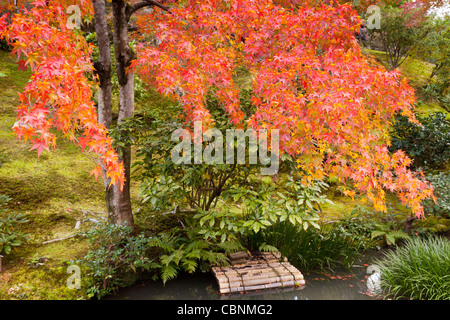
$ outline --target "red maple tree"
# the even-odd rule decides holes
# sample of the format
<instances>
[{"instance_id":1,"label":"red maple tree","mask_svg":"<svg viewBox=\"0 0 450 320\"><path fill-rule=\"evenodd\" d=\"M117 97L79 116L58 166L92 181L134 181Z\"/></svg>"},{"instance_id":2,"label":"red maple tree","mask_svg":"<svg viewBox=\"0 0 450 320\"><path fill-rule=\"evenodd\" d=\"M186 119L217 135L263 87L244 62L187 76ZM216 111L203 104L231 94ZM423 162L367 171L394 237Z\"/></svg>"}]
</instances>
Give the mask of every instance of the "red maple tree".
<instances>
[{"instance_id":1,"label":"red maple tree","mask_svg":"<svg viewBox=\"0 0 450 320\"><path fill-rule=\"evenodd\" d=\"M315 1L219 0L195 1L133 1L113 0L114 42L121 96L119 117L133 117L132 75L135 70L143 80L177 101L184 107L187 125L201 119L208 127L215 124L205 105L206 95L212 89L235 126L258 129L280 129L280 149L295 158L299 168L315 178L334 176L342 182L345 194L353 197L357 191L366 194L377 210L384 210L385 190L396 192L403 203L411 208L418 217L423 215L422 200L432 196L432 188L421 175L407 169L411 161L401 150L391 156L388 151L390 125L396 112L401 112L413 121L414 91L397 71L388 72L382 67L368 61L353 36L362 21L350 4L327 4ZM10 42L22 68L29 66L34 73L21 96L21 102L14 130L19 138L30 139L38 153L56 143L55 135L49 129L56 128L82 147L97 154L109 185L123 185L129 182L131 152L125 147L126 157L118 157L105 130L109 125L108 114L99 111L100 124L92 97L92 89L96 84L93 77L92 49L78 31L66 28L67 16L62 5L54 1L35 1L32 9L15 14L7 24L5 15L0 21L0 35ZM239 67L248 70L252 80L252 103L256 111L246 118L239 105L239 87L234 78ZM101 27L106 20L104 1L74 1L88 14L94 14L98 37L107 35ZM131 16L138 12L136 40L140 42L135 53L129 48L126 28ZM108 75L99 73L102 110L107 105ZM99 70L108 70L108 48L99 44L101 61ZM116 205L129 216L111 222L132 221L130 206ZM97 176L101 171L98 166L92 173ZM129 185L119 193L129 193ZM154 8L149 11L139 10L149 6Z\"/></svg>"}]
</instances>

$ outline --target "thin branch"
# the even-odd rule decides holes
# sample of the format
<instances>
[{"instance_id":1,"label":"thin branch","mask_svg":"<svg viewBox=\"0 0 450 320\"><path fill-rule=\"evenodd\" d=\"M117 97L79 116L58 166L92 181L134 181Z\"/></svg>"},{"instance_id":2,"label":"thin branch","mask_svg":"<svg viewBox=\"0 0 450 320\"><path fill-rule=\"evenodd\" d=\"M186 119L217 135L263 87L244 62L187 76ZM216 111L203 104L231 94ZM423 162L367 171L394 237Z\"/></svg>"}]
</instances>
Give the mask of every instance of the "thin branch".
<instances>
[{"instance_id":1,"label":"thin branch","mask_svg":"<svg viewBox=\"0 0 450 320\"><path fill-rule=\"evenodd\" d=\"M151 0L143 0L143 1L135 3L135 4L129 6L129 8L127 14L127 20L128 22L130 18L133 13L142 8L149 6L155 6L170 13L170 8L166 6L163 5L157 1Z\"/></svg>"},{"instance_id":2,"label":"thin branch","mask_svg":"<svg viewBox=\"0 0 450 320\"><path fill-rule=\"evenodd\" d=\"M61 238L51 240L43 242L42 243L42 244L46 244L55 242L65 240L76 237L79 234L75 234L73 235Z\"/></svg>"}]
</instances>

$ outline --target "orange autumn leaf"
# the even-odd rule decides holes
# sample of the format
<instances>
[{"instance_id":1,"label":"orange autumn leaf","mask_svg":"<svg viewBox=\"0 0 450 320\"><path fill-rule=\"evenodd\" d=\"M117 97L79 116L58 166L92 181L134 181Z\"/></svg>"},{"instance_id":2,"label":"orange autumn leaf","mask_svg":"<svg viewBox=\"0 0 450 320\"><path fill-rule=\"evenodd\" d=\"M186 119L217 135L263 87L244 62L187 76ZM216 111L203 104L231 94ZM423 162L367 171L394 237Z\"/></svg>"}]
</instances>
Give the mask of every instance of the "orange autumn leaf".
<instances>
[{"instance_id":1,"label":"orange autumn leaf","mask_svg":"<svg viewBox=\"0 0 450 320\"><path fill-rule=\"evenodd\" d=\"M90 151L98 154L98 164L91 173L97 178L101 171L100 166L104 167L109 175L114 178L115 183L123 184L124 178L123 168L119 163L118 157L110 153L115 153L105 128L98 124L96 108L92 95L92 90L97 84L89 79L93 71L92 60L92 48L80 33L69 27L67 9L71 5L76 4L85 16L92 14L91 2L86 0L33 1L29 9L3 15L0 19L0 38L5 38L12 47L11 54L18 59L19 69L24 71L29 67L32 73L30 80L19 97L21 104L17 109L17 120L13 128L16 136L32 142L31 150L37 149L38 157L43 150L47 150L56 144L56 135L50 130L55 127L71 140L80 145L83 150L88 146ZM108 154L107 159L102 156Z\"/></svg>"}]
</instances>

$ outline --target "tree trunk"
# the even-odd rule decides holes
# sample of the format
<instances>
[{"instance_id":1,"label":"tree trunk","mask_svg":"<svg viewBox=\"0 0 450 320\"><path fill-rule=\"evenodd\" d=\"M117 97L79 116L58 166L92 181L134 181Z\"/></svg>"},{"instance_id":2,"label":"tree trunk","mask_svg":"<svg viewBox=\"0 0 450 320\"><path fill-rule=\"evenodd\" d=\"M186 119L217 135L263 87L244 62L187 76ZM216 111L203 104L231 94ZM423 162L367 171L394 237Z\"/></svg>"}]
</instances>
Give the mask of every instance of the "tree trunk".
<instances>
[{"instance_id":1,"label":"tree trunk","mask_svg":"<svg viewBox=\"0 0 450 320\"><path fill-rule=\"evenodd\" d=\"M433 69L431 74L430 75L430 76L427 81L426 84L427 85L431 82L432 78L438 73L438 71L442 68L443 64L442 62L435 65L435 67Z\"/></svg>"},{"instance_id":2,"label":"tree trunk","mask_svg":"<svg viewBox=\"0 0 450 320\"><path fill-rule=\"evenodd\" d=\"M113 1L113 21L114 25L113 34L113 38L117 67L117 73L120 87L119 91L120 97L119 115L118 122L120 124L124 118L132 117L134 113L134 78L133 74L126 74L126 68L131 60L132 56L132 52L128 46L127 31L127 27L126 4L122 1ZM100 83L98 94L98 112L99 122L104 124L106 128L110 128L112 121L112 97L111 74L111 54L105 0L93 0L95 23L99 52L99 61L94 64L97 73L99 77ZM110 182L104 173L105 196L108 214L108 222L112 224L126 224L135 229L131 206L130 187L131 149L129 145L117 151L123 163L125 174L125 184L122 191L119 186L109 186Z\"/></svg>"},{"instance_id":3,"label":"tree trunk","mask_svg":"<svg viewBox=\"0 0 450 320\"><path fill-rule=\"evenodd\" d=\"M103 123L107 129L112 123L112 103L111 70L111 56L109 34L106 15L105 0L93 0L95 23L95 29L97 37L97 41L99 50L99 61L94 63L94 66L99 77L100 83L98 94L98 111L99 123Z\"/></svg>"},{"instance_id":4,"label":"tree trunk","mask_svg":"<svg viewBox=\"0 0 450 320\"><path fill-rule=\"evenodd\" d=\"M406 234L410 234L410 233L412 226L413 221L417 219L416 217L412 216L408 216L405 221L404 226L404 231Z\"/></svg>"},{"instance_id":5,"label":"tree trunk","mask_svg":"<svg viewBox=\"0 0 450 320\"><path fill-rule=\"evenodd\" d=\"M119 107L118 122L119 126L125 119L134 117L134 72L126 72L134 57L134 53L129 45L128 36L128 22L131 15L141 8L149 6L157 6L167 11L170 9L156 1L141 1L131 5L124 0L112 0L113 36L116 66L116 72L119 84ZM100 86L98 94L98 107L99 121L109 128L112 124L111 57L105 0L92 0L94 5L95 25L100 56L99 60L95 65L100 81ZM131 206L130 187L131 153L131 144L117 148L125 173L125 181L122 191L119 186L109 186L110 180L105 178L105 192L109 223L116 224L126 224L136 230Z\"/></svg>"},{"instance_id":6,"label":"tree trunk","mask_svg":"<svg viewBox=\"0 0 450 320\"><path fill-rule=\"evenodd\" d=\"M117 73L119 85L119 105L118 124L120 125L124 119L133 117L134 113L134 73L130 72L127 73L127 68L130 64L133 58L133 52L129 46L127 33L128 29L128 4L123 0L113 0L112 4L113 22L113 38ZM120 160L122 160L125 172L125 182L122 192L119 186L111 186L107 191L108 213L108 219L110 223L117 224L126 224L135 229L135 227L131 205L130 190L131 152L131 146L127 145L116 150L119 154Z\"/></svg>"}]
</instances>

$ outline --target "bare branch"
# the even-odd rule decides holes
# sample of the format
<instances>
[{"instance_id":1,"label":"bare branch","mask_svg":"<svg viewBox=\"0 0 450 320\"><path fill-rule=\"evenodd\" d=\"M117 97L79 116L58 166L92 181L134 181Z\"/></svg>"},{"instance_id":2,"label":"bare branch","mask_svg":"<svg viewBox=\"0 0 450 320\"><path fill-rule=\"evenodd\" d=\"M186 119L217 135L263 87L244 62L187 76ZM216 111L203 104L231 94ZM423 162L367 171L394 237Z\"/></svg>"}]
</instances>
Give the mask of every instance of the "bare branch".
<instances>
[{"instance_id":1,"label":"bare branch","mask_svg":"<svg viewBox=\"0 0 450 320\"><path fill-rule=\"evenodd\" d=\"M129 19L133 13L142 8L149 6L155 6L168 12L170 12L170 8L166 6L163 5L157 1L151 0L144 0L142 1L141 1L129 6L129 9L127 15L127 19L129 22Z\"/></svg>"}]
</instances>

